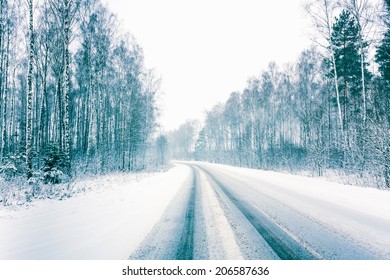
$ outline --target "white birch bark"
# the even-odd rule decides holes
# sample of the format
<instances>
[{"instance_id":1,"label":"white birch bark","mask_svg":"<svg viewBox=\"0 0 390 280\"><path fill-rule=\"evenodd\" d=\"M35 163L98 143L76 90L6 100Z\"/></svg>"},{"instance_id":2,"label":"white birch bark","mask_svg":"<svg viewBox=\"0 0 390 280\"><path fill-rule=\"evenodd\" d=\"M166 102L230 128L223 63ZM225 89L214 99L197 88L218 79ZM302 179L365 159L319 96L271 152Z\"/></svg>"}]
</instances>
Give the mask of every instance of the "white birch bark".
<instances>
[{"instance_id":1,"label":"white birch bark","mask_svg":"<svg viewBox=\"0 0 390 280\"><path fill-rule=\"evenodd\" d=\"M70 65L69 42L70 25L69 16L69 7L70 5L69 0L64 0L64 9L65 7L64 16L64 40L65 56L64 79L64 85L63 89L64 97L64 139L65 157L66 173L70 174L71 165L70 152L70 138L69 115L69 94L70 82L69 63Z\"/></svg>"},{"instance_id":2,"label":"white birch bark","mask_svg":"<svg viewBox=\"0 0 390 280\"><path fill-rule=\"evenodd\" d=\"M33 0L29 0L29 58L27 84L28 89L27 90L27 96L26 125L26 155L27 177L28 179L32 177L32 119L32 113L33 91L32 85L33 73L33 64L34 54L33 49L34 49L33 26Z\"/></svg>"}]
</instances>

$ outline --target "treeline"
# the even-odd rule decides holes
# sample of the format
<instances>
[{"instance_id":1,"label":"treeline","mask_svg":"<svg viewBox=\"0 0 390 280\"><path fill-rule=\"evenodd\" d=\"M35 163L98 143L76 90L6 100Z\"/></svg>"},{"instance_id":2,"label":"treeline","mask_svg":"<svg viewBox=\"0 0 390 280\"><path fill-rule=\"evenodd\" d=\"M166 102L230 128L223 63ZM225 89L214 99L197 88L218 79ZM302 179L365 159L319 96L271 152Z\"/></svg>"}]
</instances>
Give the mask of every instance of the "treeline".
<instances>
[{"instance_id":1,"label":"treeline","mask_svg":"<svg viewBox=\"0 0 390 280\"><path fill-rule=\"evenodd\" d=\"M317 0L311 2L306 8L314 20L320 44L302 52L297 62L280 68L274 63L270 63L267 69L258 77L251 78L243 92L234 92L224 104L219 104L207 113L204 126L199 129L196 123L188 122L169 135L171 154L177 158L187 158L265 169L298 171L307 170L322 176L325 171L335 171L340 175L353 175L366 181L374 179L377 186L390 188L390 27L387 21L390 17L390 1L386 0L382 13L372 13L373 7L366 1L342 1L341 6L339 1ZM376 31L383 30L378 42L371 34L376 23ZM376 15L384 15L379 20Z\"/></svg>"},{"instance_id":2,"label":"treeline","mask_svg":"<svg viewBox=\"0 0 390 280\"><path fill-rule=\"evenodd\" d=\"M116 17L98 0L0 0L0 171L4 176L25 175L29 178L39 177L51 182L60 181L62 176L71 176L78 172L105 172L115 170L137 170L145 168L148 163L148 150L151 145L151 136L156 126L156 97L159 87L159 81L152 72L144 67L142 49L130 35L122 33Z\"/></svg>"}]
</instances>

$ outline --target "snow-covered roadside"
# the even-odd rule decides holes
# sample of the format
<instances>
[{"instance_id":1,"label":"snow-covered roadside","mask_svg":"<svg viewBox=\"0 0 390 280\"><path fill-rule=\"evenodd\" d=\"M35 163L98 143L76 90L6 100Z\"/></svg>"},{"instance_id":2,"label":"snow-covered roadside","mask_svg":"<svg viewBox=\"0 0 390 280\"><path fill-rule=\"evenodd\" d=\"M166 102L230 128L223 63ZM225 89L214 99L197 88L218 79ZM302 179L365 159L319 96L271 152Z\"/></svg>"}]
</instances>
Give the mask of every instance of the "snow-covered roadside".
<instances>
[{"instance_id":1,"label":"snow-covered roadside","mask_svg":"<svg viewBox=\"0 0 390 280\"><path fill-rule=\"evenodd\" d=\"M313 178L304 176L287 174L271 171L267 171L245 168L231 166L219 164L200 163L205 166L210 166L221 171L226 172L231 175L235 175L241 180L259 180L288 189L292 188L296 191L307 196L318 197L331 203L340 206L348 207L362 213L369 214L390 220L390 191L342 184L328 181L317 178Z\"/></svg>"},{"instance_id":2,"label":"snow-covered roadside","mask_svg":"<svg viewBox=\"0 0 390 280\"><path fill-rule=\"evenodd\" d=\"M190 174L190 168L179 164L165 173L155 173L134 183L134 175L119 174L76 182L79 186L83 185L87 188L91 187L91 191L63 201L49 200L35 201L27 208L20 208L16 210L11 210L0 206L0 259L126 259L129 255L139 244L159 219L169 203Z\"/></svg>"},{"instance_id":3,"label":"snow-covered roadside","mask_svg":"<svg viewBox=\"0 0 390 280\"><path fill-rule=\"evenodd\" d=\"M390 191L346 185L329 182L315 178L284 174L275 172L233 167L219 164L196 163L216 173L221 180L230 186L236 185L236 189L242 198L247 197L251 199L250 191L264 195L289 208L300 215L319 224L332 231L337 232L344 238L348 238L352 242L358 244L368 250L376 253L380 258L389 259L390 255ZM274 213L275 219L282 224L289 222L282 220L289 216L287 212L279 217ZM278 209L266 207L267 211L274 212ZM238 182L248 187L245 192ZM292 225L296 226L300 223L296 220ZM348 258L357 258L360 256L349 256ZM262 204L257 200L251 203ZM308 235L312 228L308 227ZM264 203L260 206L264 207Z\"/></svg>"}]
</instances>

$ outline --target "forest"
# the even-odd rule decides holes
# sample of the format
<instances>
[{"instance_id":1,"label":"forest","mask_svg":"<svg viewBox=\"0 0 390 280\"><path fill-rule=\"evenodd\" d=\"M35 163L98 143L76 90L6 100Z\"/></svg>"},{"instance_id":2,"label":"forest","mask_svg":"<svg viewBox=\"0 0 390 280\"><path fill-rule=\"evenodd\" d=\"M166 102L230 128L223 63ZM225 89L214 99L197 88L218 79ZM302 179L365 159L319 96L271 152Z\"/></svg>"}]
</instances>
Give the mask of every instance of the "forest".
<instances>
[{"instance_id":1,"label":"forest","mask_svg":"<svg viewBox=\"0 0 390 280\"><path fill-rule=\"evenodd\" d=\"M145 169L159 161L154 157L156 141L151 137L157 126L158 110L156 100L159 90L160 80L153 71L145 67L142 49L131 35L122 31L118 19L98 0L0 0L0 176L8 180L16 177L23 178L29 182L58 183L67 181L78 174L90 173L98 174L116 171L135 171Z\"/></svg>"},{"instance_id":2,"label":"forest","mask_svg":"<svg viewBox=\"0 0 390 280\"><path fill-rule=\"evenodd\" d=\"M139 171L166 164L170 159L200 160L268 170L303 172L318 176L334 175L353 179L352 183L390 189L390 0L315 0L303 1L305 13L312 21L312 47L302 51L297 61L282 66L273 62L258 75L251 76L242 92L232 92L229 98L207 112L204 122L193 120L186 122L176 130L157 137L159 111L157 100L160 93L160 79L153 70L145 68L142 48L131 35L121 30L118 19L98 0L0 0L0 180L21 180L33 184L66 182L80 174L102 174L117 171Z\"/></svg>"},{"instance_id":3,"label":"forest","mask_svg":"<svg viewBox=\"0 0 390 280\"><path fill-rule=\"evenodd\" d=\"M312 33L313 47L303 51L296 62L281 66L273 62L260 75L249 78L246 87L240 92L232 92L227 101L216 105L207 112L204 123L196 120L187 121L176 130L167 135L171 157L182 159L192 159L254 168L292 172L303 172L318 176L328 175L346 178L348 183L385 188L390 188L390 0L381 1L378 6L374 1L362 0L313 0L305 3L305 12L312 22L314 32Z\"/></svg>"}]
</instances>

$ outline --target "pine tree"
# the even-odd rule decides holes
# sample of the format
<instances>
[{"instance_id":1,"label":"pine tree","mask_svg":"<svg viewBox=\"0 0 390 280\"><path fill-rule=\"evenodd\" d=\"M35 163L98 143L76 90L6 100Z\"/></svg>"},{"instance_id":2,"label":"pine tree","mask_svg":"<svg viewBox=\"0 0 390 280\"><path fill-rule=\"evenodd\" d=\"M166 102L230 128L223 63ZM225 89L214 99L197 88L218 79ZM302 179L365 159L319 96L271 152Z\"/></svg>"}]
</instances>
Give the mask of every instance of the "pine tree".
<instances>
[{"instance_id":1,"label":"pine tree","mask_svg":"<svg viewBox=\"0 0 390 280\"><path fill-rule=\"evenodd\" d=\"M386 9L387 9L387 13L386 13L387 15L385 19L384 19L385 21L385 23L389 29L390 27L390 17L389 19L390 15L390 0L384 0Z\"/></svg>"},{"instance_id":2,"label":"pine tree","mask_svg":"<svg viewBox=\"0 0 390 280\"><path fill-rule=\"evenodd\" d=\"M157 157L157 163L160 165L165 165L167 162L167 154L168 144L166 136L161 135L156 139Z\"/></svg>"},{"instance_id":3,"label":"pine tree","mask_svg":"<svg viewBox=\"0 0 390 280\"><path fill-rule=\"evenodd\" d=\"M389 82L390 82L390 28L389 28L384 35L384 36L378 48L377 47L376 57L376 61L379 65L379 70L381 74L382 78Z\"/></svg>"},{"instance_id":4,"label":"pine tree","mask_svg":"<svg viewBox=\"0 0 390 280\"><path fill-rule=\"evenodd\" d=\"M317 31L326 42L326 47L328 50L329 57L329 61L332 66L332 72L330 76L334 79L333 80L335 91L335 99L337 106L338 124L341 134L341 138L345 140L343 129L344 126L342 113L339 88L339 79L338 70L336 66L335 51L335 46L333 46L331 38L332 38L332 20L334 14L338 8L338 1L332 0L311 0L306 4L305 8L308 13L312 19ZM316 43L322 47L324 46L320 41Z\"/></svg>"},{"instance_id":5,"label":"pine tree","mask_svg":"<svg viewBox=\"0 0 390 280\"><path fill-rule=\"evenodd\" d=\"M359 52L359 31L355 20L352 16L349 11L343 10L333 26L331 41L335 51L335 65L337 69L339 81L340 100L342 107L344 130L348 128L351 116L356 117L358 112L362 110L360 99L362 73L360 69L361 59Z\"/></svg>"},{"instance_id":6,"label":"pine tree","mask_svg":"<svg viewBox=\"0 0 390 280\"><path fill-rule=\"evenodd\" d=\"M385 0L385 4L387 11L387 19L385 19L385 23L387 27L387 29L377 49L375 58L377 63L379 64L379 70L383 79L389 82L390 82L390 18L389 20L390 12L390 0Z\"/></svg>"},{"instance_id":7,"label":"pine tree","mask_svg":"<svg viewBox=\"0 0 390 280\"><path fill-rule=\"evenodd\" d=\"M343 0L341 6L350 12L355 21L358 32L357 41L359 49L361 78L360 79L361 86L360 87L362 102L362 108L361 112L363 124L364 129L366 127L367 113L367 86L371 78L371 75L365 75L369 74L366 69L367 52L368 42L372 33L374 27L375 9L368 0Z\"/></svg>"},{"instance_id":8,"label":"pine tree","mask_svg":"<svg viewBox=\"0 0 390 280\"><path fill-rule=\"evenodd\" d=\"M195 147L194 156L195 160L205 160L206 158L207 142L205 129L203 128L202 128L198 136Z\"/></svg>"}]
</instances>

